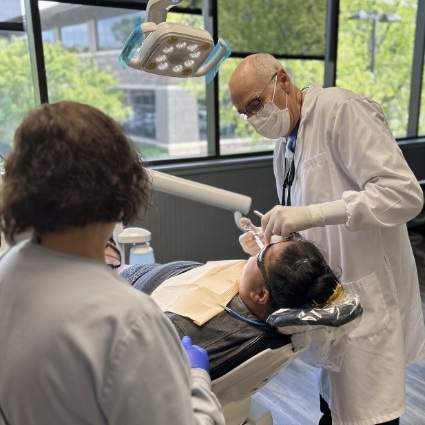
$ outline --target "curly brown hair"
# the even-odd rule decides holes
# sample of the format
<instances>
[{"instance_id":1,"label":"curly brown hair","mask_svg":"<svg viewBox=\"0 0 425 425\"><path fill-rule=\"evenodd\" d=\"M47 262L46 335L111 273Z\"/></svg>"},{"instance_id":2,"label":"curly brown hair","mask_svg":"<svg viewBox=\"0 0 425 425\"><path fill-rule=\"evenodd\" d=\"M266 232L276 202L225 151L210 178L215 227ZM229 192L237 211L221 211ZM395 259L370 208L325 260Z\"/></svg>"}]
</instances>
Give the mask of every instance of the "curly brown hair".
<instances>
[{"instance_id":1,"label":"curly brown hair","mask_svg":"<svg viewBox=\"0 0 425 425\"><path fill-rule=\"evenodd\" d=\"M145 168L145 165L120 124L98 109L78 102L64 101L56 103L42 105L31 110L25 117L16 130L13 149L6 161L4 179L0 199L0 228L12 243L16 234L32 228L38 234L55 231L70 227L79 227L98 222L129 222L149 208L152 185L150 175Z\"/></svg>"}]
</instances>

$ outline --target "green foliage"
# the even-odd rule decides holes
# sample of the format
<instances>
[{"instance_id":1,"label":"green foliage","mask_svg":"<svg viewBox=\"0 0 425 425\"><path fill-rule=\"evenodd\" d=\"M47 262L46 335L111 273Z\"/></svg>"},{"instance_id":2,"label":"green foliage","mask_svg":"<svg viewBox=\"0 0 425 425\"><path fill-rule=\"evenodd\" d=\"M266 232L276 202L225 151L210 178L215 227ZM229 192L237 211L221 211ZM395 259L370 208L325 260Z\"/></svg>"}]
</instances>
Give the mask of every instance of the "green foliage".
<instances>
[{"instance_id":1,"label":"green foliage","mask_svg":"<svg viewBox=\"0 0 425 425\"><path fill-rule=\"evenodd\" d=\"M341 0L340 5L337 71L337 86L349 89L360 94L373 98L381 104L395 137L405 137L408 115L408 105L410 97L410 81L416 20L417 0ZM232 14L228 10L229 3L225 0L219 0L219 35L230 40L233 51L244 52L267 52L278 56L282 54L324 54L324 31L326 18L325 1L309 1L295 2L288 0L265 0L260 2L232 1ZM229 59L220 67L220 126L230 122L235 123L238 135L255 137L246 122L235 118L235 111L228 100L227 84L231 73L239 61L235 59ZM283 67L287 70L293 81L300 87L313 83L324 84L324 62L309 60L281 60ZM372 21L348 19L351 14L361 10L382 13L397 13L402 21L392 23L378 22L376 36L372 41ZM376 43L375 58L375 69L371 71L372 43ZM422 110L425 111L425 96L422 95Z\"/></svg>"},{"instance_id":2,"label":"green foliage","mask_svg":"<svg viewBox=\"0 0 425 425\"><path fill-rule=\"evenodd\" d=\"M15 39L11 44L4 40L0 40L0 143L10 144L17 124L28 110L34 106L34 95L32 87L30 70L29 66L28 45L22 40Z\"/></svg>"},{"instance_id":3,"label":"green foliage","mask_svg":"<svg viewBox=\"0 0 425 425\"><path fill-rule=\"evenodd\" d=\"M123 120L128 117L129 111L123 107L124 94L118 87L118 80L110 69L100 70L96 62L90 54L75 54L67 49L59 43L51 44L47 42L44 46L44 51L49 93L49 102L55 102L61 100L71 100L89 104L100 109L117 120Z\"/></svg>"},{"instance_id":4,"label":"green foliage","mask_svg":"<svg viewBox=\"0 0 425 425\"><path fill-rule=\"evenodd\" d=\"M49 95L49 101L71 100L89 104L100 109L118 120L125 120L130 112L123 105L123 93L118 87L118 81L110 69L100 70L91 55L71 52L59 43L54 44L44 43L44 49ZM34 101L28 46L25 40L16 38L9 42L0 39L0 142L10 144L16 127L28 110L35 106Z\"/></svg>"},{"instance_id":5,"label":"green foliage","mask_svg":"<svg viewBox=\"0 0 425 425\"><path fill-rule=\"evenodd\" d=\"M233 50L239 52L268 52L275 55L288 54L311 55L324 55L325 46L326 0L305 0L301 1L285 0L264 0L260 1L232 0L218 0L218 11L219 35L228 38L231 42Z\"/></svg>"},{"instance_id":6,"label":"green foliage","mask_svg":"<svg viewBox=\"0 0 425 425\"><path fill-rule=\"evenodd\" d=\"M395 136L405 137L408 115L408 107L410 96L410 86L417 4L417 0L378 1L373 0L347 0L341 1L338 52L337 85L343 87L372 98L380 103L386 115L389 125ZM372 37L372 20L349 19L350 15L360 10L382 13L397 13L402 20L398 22L378 22L377 26L376 37ZM375 70L371 67L373 54L375 58ZM372 47L375 42L376 49L374 54Z\"/></svg>"}]
</instances>

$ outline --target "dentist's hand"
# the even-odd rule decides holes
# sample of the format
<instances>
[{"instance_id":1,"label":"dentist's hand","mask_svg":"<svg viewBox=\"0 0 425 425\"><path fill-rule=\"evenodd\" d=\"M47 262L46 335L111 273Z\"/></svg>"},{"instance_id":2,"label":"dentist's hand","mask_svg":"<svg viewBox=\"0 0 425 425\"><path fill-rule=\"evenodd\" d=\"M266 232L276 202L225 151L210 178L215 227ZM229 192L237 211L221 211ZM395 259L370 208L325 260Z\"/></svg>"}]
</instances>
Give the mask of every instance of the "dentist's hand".
<instances>
[{"instance_id":1,"label":"dentist's hand","mask_svg":"<svg viewBox=\"0 0 425 425\"><path fill-rule=\"evenodd\" d=\"M239 236L239 241L244 252L245 252L251 256L255 256L260 250L260 249L254 238L254 233L253 231L249 231L244 233ZM258 236L262 241L263 237L263 233L261 229L256 227Z\"/></svg>"},{"instance_id":2,"label":"dentist's hand","mask_svg":"<svg viewBox=\"0 0 425 425\"><path fill-rule=\"evenodd\" d=\"M264 234L264 243L269 245L272 235L279 235L283 237L287 237L293 233L315 227L314 224L309 207L300 207L276 206L262 217L262 227Z\"/></svg>"},{"instance_id":3,"label":"dentist's hand","mask_svg":"<svg viewBox=\"0 0 425 425\"><path fill-rule=\"evenodd\" d=\"M182 343L190 362L191 368L199 368L209 371L209 360L208 355L206 350L196 345L193 345L190 337L185 335L182 339Z\"/></svg>"}]
</instances>

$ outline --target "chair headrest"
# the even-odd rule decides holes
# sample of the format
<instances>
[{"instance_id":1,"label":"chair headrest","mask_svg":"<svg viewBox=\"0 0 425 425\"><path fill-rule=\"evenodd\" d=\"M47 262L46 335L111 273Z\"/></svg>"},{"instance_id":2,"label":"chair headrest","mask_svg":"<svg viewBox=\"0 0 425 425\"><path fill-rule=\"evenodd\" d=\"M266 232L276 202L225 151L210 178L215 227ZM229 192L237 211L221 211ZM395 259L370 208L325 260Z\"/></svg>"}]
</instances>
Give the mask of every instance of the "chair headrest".
<instances>
[{"instance_id":1,"label":"chair headrest","mask_svg":"<svg viewBox=\"0 0 425 425\"><path fill-rule=\"evenodd\" d=\"M336 328L344 325L352 321L361 315L363 311L359 296L355 294L347 294L341 302L327 306L322 308L280 309L270 315L266 322L277 328L282 334L291 335L295 333L303 332L317 328L324 327L329 327Z\"/></svg>"},{"instance_id":2,"label":"chair headrest","mask_svg":"<svg viewBox=\"0 0 425 425\"><path fill-rule=\"evenodd\" d=\"M359 296L355 294L346 294L341 301L323 308L287 309L281 309L270 315L266 322L276 327L278 331L291 337L295 352L302 351L300 357L304 362L313 366L327 369L333 371L339 371L342 363L350 332L359 325L363 309L361 305Z\"/></svg>"}]
</instances>

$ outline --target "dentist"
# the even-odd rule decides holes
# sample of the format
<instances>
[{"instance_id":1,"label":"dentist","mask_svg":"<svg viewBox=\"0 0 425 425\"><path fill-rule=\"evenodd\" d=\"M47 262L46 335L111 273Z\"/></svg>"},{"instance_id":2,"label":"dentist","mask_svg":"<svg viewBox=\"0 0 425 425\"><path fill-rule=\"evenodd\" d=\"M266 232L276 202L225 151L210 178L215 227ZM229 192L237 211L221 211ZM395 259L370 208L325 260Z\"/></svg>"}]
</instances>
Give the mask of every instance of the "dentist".
<instances>
[{"instance_id":1,"label":"dentist","mask_svg":"<svg viewBox=\"0 0 425 425\"><path fill-rule=\"evenodd\" d=\"M303 90L293 84L288 74L273 56L266 54L255 54L247 57L236 67L229 81L230 97L238 112L245 115L257 134L276 140L274 155L274 170L280 203L263 216L264 243L268 244L272 235L287 236L295 231L326 249L325 257L332 269L341 266L345 292L359 293L364 310L362 323L352 332L340 373L321 370L319 388L323 415L319 424L360 425L397 424L405 409L405 368L425 358L425 333L416 267L405 223L418 215L424 205L422 190L390 131L380 105L372 100L340 88L323 88L315 84Z\"/></svg>"}]
</instances>

